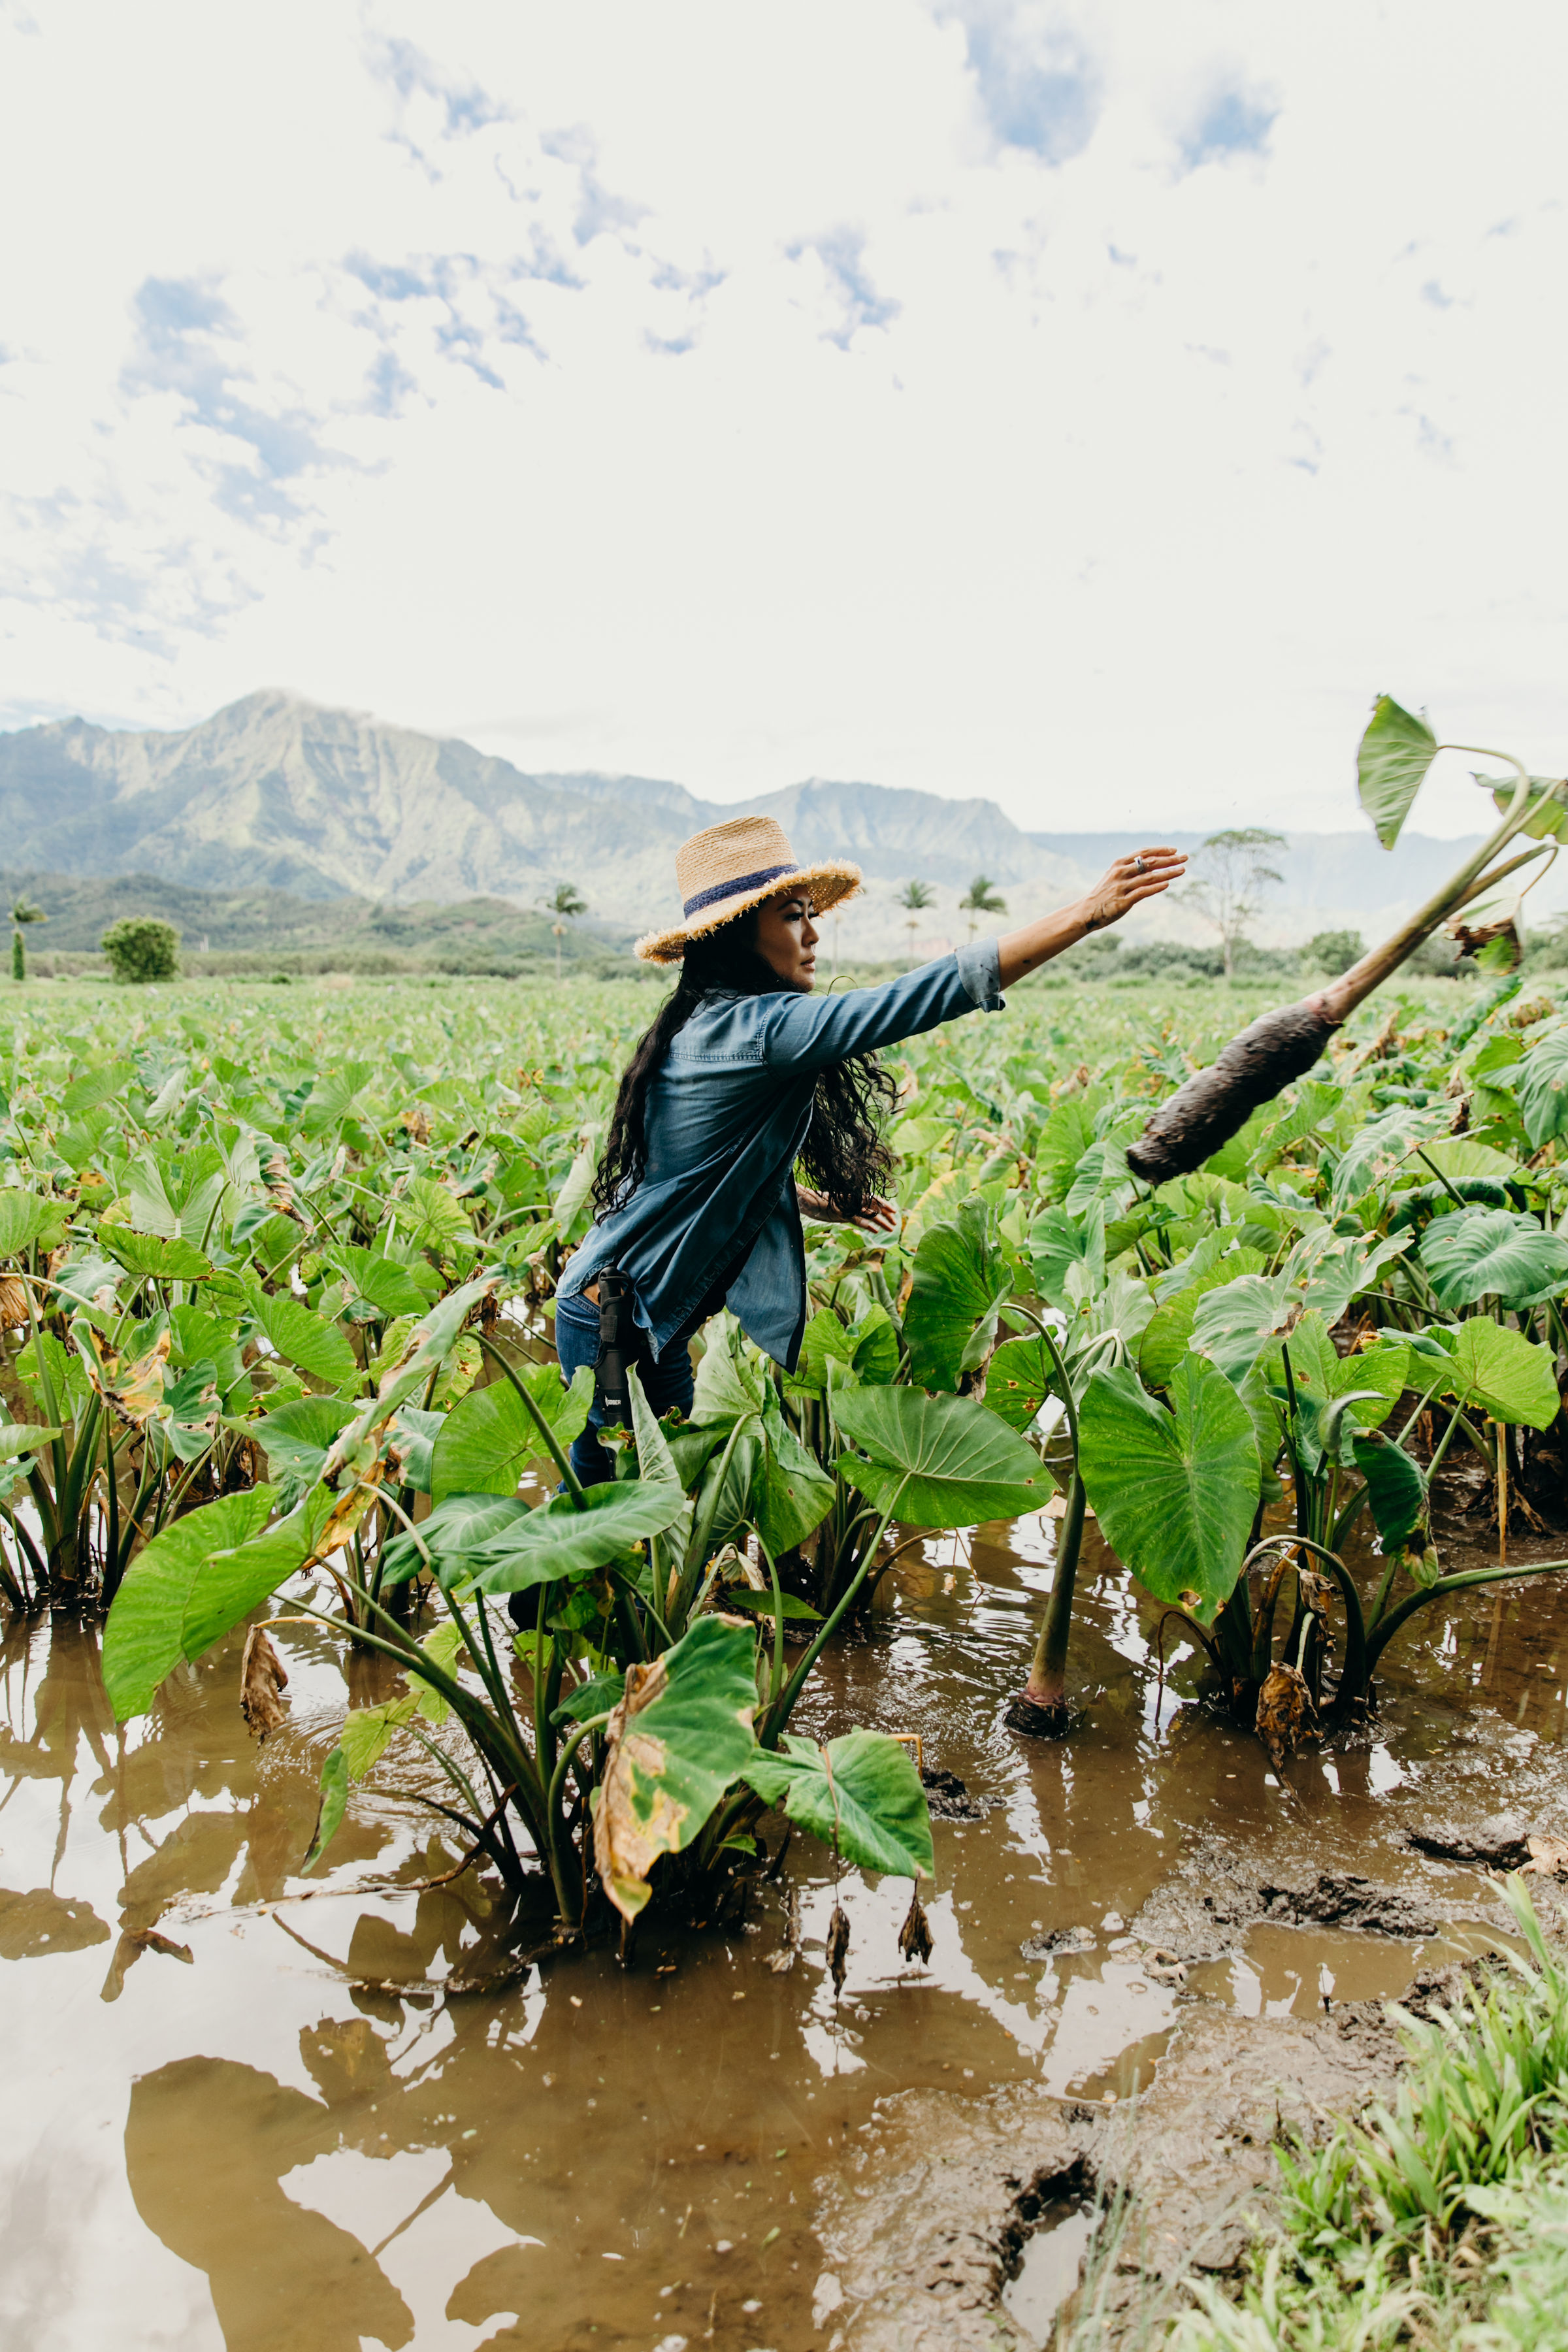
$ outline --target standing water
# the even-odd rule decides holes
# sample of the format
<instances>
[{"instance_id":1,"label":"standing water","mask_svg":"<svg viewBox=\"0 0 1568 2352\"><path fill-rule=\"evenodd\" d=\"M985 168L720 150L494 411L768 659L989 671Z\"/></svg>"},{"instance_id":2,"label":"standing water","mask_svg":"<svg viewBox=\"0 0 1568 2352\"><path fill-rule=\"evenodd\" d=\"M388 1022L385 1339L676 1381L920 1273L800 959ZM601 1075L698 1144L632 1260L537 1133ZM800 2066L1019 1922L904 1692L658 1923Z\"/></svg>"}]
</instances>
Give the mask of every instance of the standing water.
<instances>
[{"instance_id":1,"label":"standing water","mask_svg":"<svg viewBox=\"0 0 1568 2352\"><path fill-rule=\"evenodd\" d=\"M5 2144L10 2204L0 2274L5 2339L37 2352L363 2352L525 2346L532 2352L821 2352L857 2342L857 2305L817 2235L826 2193L876 2194L873 2114L898 2093L937 2093L964 2105L1009 2084L1107 2108L1153 2078L1184 2010L1307 2014L1329 1970L1338 2001L1398 1994L1416 1969L1485 1945L1498 1910L1486 1877L1411 1852L1410 1822L1462 1800L1479 1813L1551 1780L1563 1734L1568 1605L1558 1580L1466 1597L1398 1643L1372 1738L1272 1772L1261 1749L1194 1705L1192 1657L1177 1655L1156 1721L1155 1611L1089 1538L1072 1668L1081 1720L1065 1743L1025 1742L1002 1726L1050 1574L1050 1521L933 1538L902 1564L870 1637L826 1658L797 1727L829 1738L858 1723L915 1736L942 1788L930 1968L901 1963L896 1943L910 1885L846 1872L837 1891L852 1927L847 1980L836 1998L823 1945L836 1894L831 1857L802 1837L740 1924L643 1930L627 1969L609 1946L520 1965L435 1811L417 1749L391 1748L313 1880L301 1879L321 1766L345 1705L387 1695L384 1670L299 1622L278 1629L289 1673L287 1726L258 1747L238 1712L240 1634L166 1684L153 1716L118 1733L100 1688L95 1633L63 1620L11 1628L0 1742L0 1933L9 2046ZM1436 1935L1258 1919L1181 1981L1134 1924L1184 1857L1215 1841L1255 1879L1290 1887L1338 1871L1414 1894L1444 1915ZM1078 2207L1042 2212L1002 2305L1021 2343L1045 2343L1089 2231Z\"/></svg>"}]
</instances>

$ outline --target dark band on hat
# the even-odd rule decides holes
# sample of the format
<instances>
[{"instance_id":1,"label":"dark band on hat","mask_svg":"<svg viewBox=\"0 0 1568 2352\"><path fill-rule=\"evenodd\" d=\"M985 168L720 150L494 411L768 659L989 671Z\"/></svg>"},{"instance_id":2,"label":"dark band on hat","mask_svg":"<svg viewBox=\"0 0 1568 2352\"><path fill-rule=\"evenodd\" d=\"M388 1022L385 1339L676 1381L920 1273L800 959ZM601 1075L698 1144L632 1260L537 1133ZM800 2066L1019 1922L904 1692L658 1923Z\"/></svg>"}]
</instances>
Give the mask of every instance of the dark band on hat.
<instances>
[{"instance_id":1,"label":"dark band on hat","mask_svg":"<svg viewBox=\"0 0 1568 2352\"><path fill-rule=\"evenodd\" d=\"M700 891L683 902L683 915L689 919L703 908L765 885L784 876L800 872L798 864L785 863L731 879Z\"/></svg>"}]
</instances>

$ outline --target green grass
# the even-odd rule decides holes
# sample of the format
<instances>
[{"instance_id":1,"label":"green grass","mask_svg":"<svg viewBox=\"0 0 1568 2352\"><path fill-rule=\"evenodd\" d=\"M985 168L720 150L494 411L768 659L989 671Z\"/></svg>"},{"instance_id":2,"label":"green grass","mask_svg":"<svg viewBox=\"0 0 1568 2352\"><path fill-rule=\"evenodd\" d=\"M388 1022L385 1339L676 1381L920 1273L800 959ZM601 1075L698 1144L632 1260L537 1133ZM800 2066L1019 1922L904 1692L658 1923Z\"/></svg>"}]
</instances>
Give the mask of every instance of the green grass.
<instances>
[{"instance_id":1,"label":"green grass","mask_svg":"<svg viewBox=\"0 0 1568 2352\"><path fill-rule=\"evenodd\" d=\"M1408 2343L1480 2352L1486 2347L1559 2347L1568 2338L1568 1972L1548 1948L1521 1880L1511 1879L1507 1892L1529 1955L1494 1969L1427 2021L1405 2020L1407 2063L1393 2102L1337 2125L1324 2145L1285 2154L1277 2227L1253 2245L1241 2299L1232 2304L1212 2282L1192 2283L1198 2307L1173 2329L1168 2352L1377 2352Z\"/></svg>"}]
</instances>

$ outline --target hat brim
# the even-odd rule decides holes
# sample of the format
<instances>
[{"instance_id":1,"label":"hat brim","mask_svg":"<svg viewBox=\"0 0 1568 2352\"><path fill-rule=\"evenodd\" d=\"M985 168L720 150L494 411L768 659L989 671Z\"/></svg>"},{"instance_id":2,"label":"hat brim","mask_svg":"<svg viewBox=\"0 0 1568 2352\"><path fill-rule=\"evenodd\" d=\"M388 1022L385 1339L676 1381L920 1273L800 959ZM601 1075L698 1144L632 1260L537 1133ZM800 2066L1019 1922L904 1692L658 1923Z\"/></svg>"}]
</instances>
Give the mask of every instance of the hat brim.
<instances>
[{"instance_id":1,"label":"hat brim","mask_svg":"<svg viewBox=\"0 0 1568 2352\"><path fill-rule=\"evenodd\" d=\"M636 941L634 953L641 960L669 965L682 961L688 940L711 935L753 908L783 895L799 891L810 895L815 914L823 914L859 892L863 879L861 869L847 862L830 861L800 868L772 879L764 885L704 909L679 927L647 935Z\"/></svg>"}]
</instances>

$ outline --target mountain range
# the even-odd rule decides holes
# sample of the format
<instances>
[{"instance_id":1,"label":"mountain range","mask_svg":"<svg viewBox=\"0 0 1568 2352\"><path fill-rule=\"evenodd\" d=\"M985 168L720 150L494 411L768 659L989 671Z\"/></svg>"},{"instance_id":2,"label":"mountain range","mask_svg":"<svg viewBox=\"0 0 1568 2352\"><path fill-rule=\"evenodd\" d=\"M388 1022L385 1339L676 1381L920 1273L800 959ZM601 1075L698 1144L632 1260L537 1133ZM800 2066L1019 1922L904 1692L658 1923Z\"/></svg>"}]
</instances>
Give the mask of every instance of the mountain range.
<instances>
[{"instance_id":1,"label":"mountain range","mask_svg":"<svg viewBox=\"0 0 1568 2352\"><path fill-rule=\"evenodd\" d=\"M846 957L937 952L968 928L956 901L978 871L1000 887L1012 918L1026 918L1085 888L1112 857L1139 845L1131 834L1020 829L996 803L860 782L813 780L734 804L706 803L673 781L595 773L528 773L456 738L438 738L265 689L182 731L109 730L76 719L0 734L0 809L5 868L85 877L148 874L170 885L217 892L280 891L321 901L352 896L378 906L491 898L531 908L563 881L582 891L604 937L624 937L675 919L674 849L692 830L747 812L776 816L801 858L850 857L864 868L868 890L844 910L839 945ZM1283 880L1254 929L1260 940L1286 943L1342 925L1376 935L1460 862L1465 844L1408 835L1391 856L1378 850L1369 831L1293 835L1279 861ZM1132 919L1130 935L1210 939L1194 912L1166 900ZM912 877L925 880L936 896L912 931L896 893ZM1203 836L1173 830L1166 839L1194 848Z\"/></svg>"}]
</instances>

